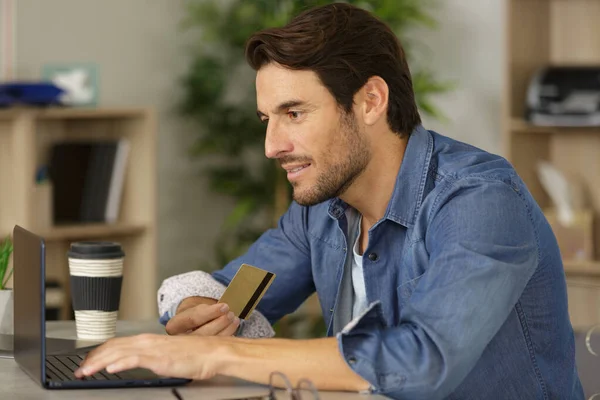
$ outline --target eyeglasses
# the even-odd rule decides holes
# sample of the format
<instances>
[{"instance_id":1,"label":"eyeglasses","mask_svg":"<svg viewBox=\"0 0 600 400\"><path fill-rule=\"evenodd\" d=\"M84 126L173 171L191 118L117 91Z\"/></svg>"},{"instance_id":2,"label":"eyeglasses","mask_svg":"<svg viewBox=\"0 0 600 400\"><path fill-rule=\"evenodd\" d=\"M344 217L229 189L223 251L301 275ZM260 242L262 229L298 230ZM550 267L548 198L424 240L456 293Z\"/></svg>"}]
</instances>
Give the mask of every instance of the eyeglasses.
<instances>
[{"instance_id":1,"label":"eyeglasses","mask_svg":"<svg viewBox=\"0 0 600 400\"><path fill-rule=\"evenodd\" d=\"M299 380L295 388L294 388L286 375L278 371L275 371L270 374L269 381L269 393L264 395L228 399L231 400L305 400L311 399L316 400L320 400L319 392L313 383L309 380L304 378ZM175 387L171 390L177 400L184 400L179 392ZM278 389L282 386L283 390Z\"/></svg>"},{"instance_id":2,"label":"eyeglasses","mask_svg":"<svg viewBox=\"0 0 600 400\"><path fill-rule=\"evenodd\" d=\"M597 329L600 329L600 325L596 325L589 330L586 335L585 343L588 351L589 351L589 353L595 356L599 356L598 355L595 351L592 345L592 337L594 333ZM600 393L596 393L587 400L592 400L597 398L600 400Z\"/></svg>"},{"instance_id":3,"label":"eyeglasses","mask_svg":"<svg viewBox=\"0 0 600 400\"><path fill-rule=\"evenodd\" d=\"M599 356L598 355L594 350L591 341L592 343L592 336L595 330L596 330L600 328L600 324L593 327L587 332L585 341L586 345L587 348L590 353L595 356Z\"/></svg>"}]
</instances>

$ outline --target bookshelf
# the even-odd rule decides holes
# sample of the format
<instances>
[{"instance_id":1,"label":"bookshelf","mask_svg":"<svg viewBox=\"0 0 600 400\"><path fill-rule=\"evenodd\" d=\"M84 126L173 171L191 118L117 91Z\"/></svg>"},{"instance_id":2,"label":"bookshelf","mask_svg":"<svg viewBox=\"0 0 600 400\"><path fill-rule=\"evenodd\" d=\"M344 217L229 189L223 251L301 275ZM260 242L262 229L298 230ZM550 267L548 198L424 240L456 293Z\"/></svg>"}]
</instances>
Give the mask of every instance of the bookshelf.
<instances>
[{"instance_id":1,"label":"bookshelf","mask_svg":"<svg viewBox=\"0 0 600 400\"><path fill-rule=\"evenodd\" d=\"M593 260L586 262L563 260L567 281L571 321L575 329L584 329L600 321L600 234L598 217L600 213L600 187L598 183L600 168L600 127L589 128L569 127L547 127L533 126L524 120L526 92L531 78L539 68L550 65L600 65L600 26L597 22L600 18L600 0L506 0L506 52L504 73L505 89L503 104L502 131L505 153L531 191L536 200L543 209L552 206L536 174L536 164L542 160L549 161L565 172L577 176L585 184L594 213L594 246L596 253Z\"/></svg>"},{"instance_id":2,"label":"bookshelf","mask_svg":"<svg viewBox=\"0 0 600 400\"><path fill-rule=\"evenodd\" d=\"M126 255L119 318L137 320L156 318L157 267L156 262L156 124L154 111L147 109L13 108L0 110L0 211L0 236L9 234L16 223L45 237L47 249L47 280L57 281L64 289L64 296L58 296L60 303L59 314L61 319L71 318L68 265L66 254L71 242L81 240L107 240L118 241L123 245ZM130 144L119 215L117 222L111 224L91 223L54 226L50 223L42 223L39 207L41 185L36 184L35 177L37 168L48 163L52 144L65 140L97 140L127 138Z\"/></svg>"}]
</instances>

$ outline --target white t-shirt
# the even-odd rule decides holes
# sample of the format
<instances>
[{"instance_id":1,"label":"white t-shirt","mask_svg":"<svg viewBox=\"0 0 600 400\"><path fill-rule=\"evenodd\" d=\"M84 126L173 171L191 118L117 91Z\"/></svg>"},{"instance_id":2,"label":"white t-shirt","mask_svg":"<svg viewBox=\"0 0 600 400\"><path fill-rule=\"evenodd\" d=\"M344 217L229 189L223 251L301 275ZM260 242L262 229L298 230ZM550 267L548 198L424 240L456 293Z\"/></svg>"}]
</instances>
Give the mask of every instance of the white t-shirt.
<instances>
[{"instance_id":1,"label":"white t-shirt","mask_svg":"<svg viewBox=\"0 0 600 400\"><path fill-rule=\"evenodd\" d=\"M353 305L352 318L355 318L367 308L368 304L366 289L363 272L363 256L359 252L359 245L362 217L361 215L358 224L358 230L355 242L353 248L352 277L352 282L354 293L354 300Z\"/></svg>"}]
</instances>

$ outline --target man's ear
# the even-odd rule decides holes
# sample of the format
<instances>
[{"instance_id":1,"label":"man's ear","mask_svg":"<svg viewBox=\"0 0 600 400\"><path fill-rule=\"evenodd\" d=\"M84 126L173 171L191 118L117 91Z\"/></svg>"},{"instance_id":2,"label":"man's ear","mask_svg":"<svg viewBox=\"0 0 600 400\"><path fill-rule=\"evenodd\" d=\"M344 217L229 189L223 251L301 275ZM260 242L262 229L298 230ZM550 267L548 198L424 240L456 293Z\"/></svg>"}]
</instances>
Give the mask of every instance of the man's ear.
<instances>
[{"instance_id":1,"label":"man's ear","mask_svg":"<svg viewBox=\"0 0 600 400\"><path fill-rule=\"evenodd\" d=\"M364 123L368 126L373 125L383 118L386 118L387 114L389 95L389 89L387 83L381 77L373 76L367 81L360 91L360 102L362 105L361 109Z\"/></svg>"}]
</instances>

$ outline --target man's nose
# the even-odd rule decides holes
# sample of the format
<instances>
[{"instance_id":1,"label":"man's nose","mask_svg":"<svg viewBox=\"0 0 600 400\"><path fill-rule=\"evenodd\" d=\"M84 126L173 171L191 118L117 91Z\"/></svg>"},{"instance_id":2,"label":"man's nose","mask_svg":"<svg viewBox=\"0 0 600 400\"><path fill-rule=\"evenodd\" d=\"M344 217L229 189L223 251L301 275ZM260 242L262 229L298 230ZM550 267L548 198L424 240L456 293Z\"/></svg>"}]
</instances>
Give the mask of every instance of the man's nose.
<instances>
[{"instance_id":1,"label":"man's nose","mask_svg":"<svg viewBox=\"0 0 600 400\"><path fill-rule=\"evenodd\" d=\"M266 157L271 159L278 158L292 151L293 147L288 135L283 128L274 121L270 120L267 126L265 141L265 153Z\"/></svg>"}]
</instances>

